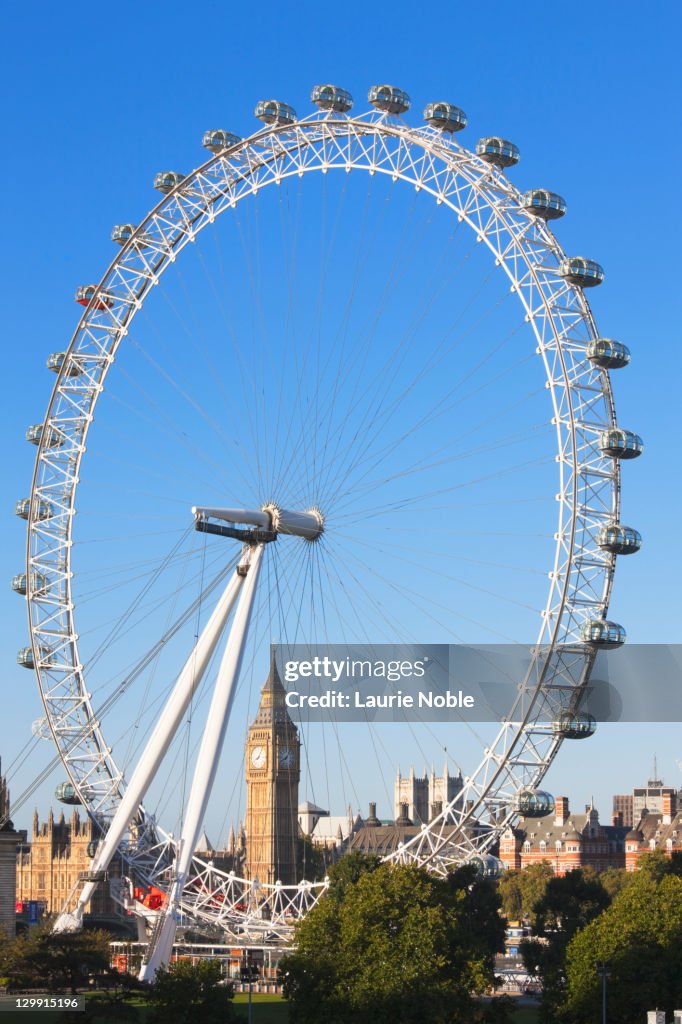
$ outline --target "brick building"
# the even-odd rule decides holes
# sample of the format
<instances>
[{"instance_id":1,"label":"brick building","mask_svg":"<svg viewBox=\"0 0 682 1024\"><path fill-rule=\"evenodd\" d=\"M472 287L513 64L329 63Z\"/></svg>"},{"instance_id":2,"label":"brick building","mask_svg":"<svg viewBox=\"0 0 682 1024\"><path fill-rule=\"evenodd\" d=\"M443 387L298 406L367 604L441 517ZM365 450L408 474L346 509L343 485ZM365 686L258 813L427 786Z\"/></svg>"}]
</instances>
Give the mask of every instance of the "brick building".
<instances>
[{"instance_id":1,"label":"brick building","mask_svg":"<svg viewBox=\"0 0 682 1024\"><path fill-rule=\"evenodd\" d=\"M562 875L571 870L588 866L600 871L610 867L625 867L627 827L622 825L603 825L599 820L598 811L591 805L586 806L584 814L571 812L567 797L557 797L555 811L540 818L521 818L517 826L506 830L501 837L499 856L507 868L517 870L525 868L531 864L546 861L551 864L556 874Z\"/></svg>"},{"instance_id":2,"label":"brick building","mask_svg":"<svg viewBox=\"0 0 682 1024\"><path fill-rule=\"evenodd\" d=\"M658 850L671 857L673 853L682 853L682 809L679 794L672 789L664 787L660 811L650 811L646 809L633 829L627 832L625 839L625 865L628 871L635 871L642 854Z\"/></svg>"}]
</instances>

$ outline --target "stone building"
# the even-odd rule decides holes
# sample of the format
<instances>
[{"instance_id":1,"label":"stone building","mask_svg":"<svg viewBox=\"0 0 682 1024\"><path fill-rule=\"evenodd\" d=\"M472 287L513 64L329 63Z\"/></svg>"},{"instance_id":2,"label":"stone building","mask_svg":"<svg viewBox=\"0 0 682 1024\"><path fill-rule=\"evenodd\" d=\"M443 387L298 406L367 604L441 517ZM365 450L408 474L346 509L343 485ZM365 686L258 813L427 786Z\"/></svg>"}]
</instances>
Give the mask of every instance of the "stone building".
<instances>
[{"instance_id":1,"label":"stone building","mask_svg":"<svg viewBox=\"0 0 682 1024\"><path fill-rule=\"evenodd\" d=\"M298 817L298 789L300 777L300 744L296 727L288 713L285 700L286 696L273 656L269 675L262 689L259 707L255 718L248 730L246 746L246 876L270 884L280 881L285 885L297 883L299 826Z\"/></svg>"},{"instance_id":2,"label":"stone building","mask_svg":"<svg viewBox=\"0 0 682 1024\"><path fill-rule=\"evenodd\" d=\"M585 806L585 814L570 812L568 797L556 797L554 812L539 818L521 818L517 826L505 830L500 839L499 856L506 868L517 870L527 868L530 864L547 861L558 876L571 870L590 866L600 871L610 867L625 867L626 859L625 842L628 829L622 825L604 825L600 823L598 812L593 805Z\"/></svg>"},{"instance_id":3,"label":"stone building","mask_svg":"<svg viewBox=\"0 0 682 1024\"><path fill-rule=\"evenodd\" d=\"M407 776L402 776L398 768L394 786L394 816L397 820L402 815L402 805L407 803L407 816L414 825L431 822L442 810L445 805L455 799L464 786L461 773L451 776L446 758L442 775L438 777L433 766L428 776L425 770L423 776L417 776L411 767Z\"/></svg>"},{"instance_id":4,"label":"stone building","mask_svg":"<svg viewBox=\"0 0 682 1024\"><path fill-rule=\"evenodd\" d=\"M20 844L15 852L16 870L16 903L37 901L43 913L59 913L67 900L74 892L80 875L88 870L99 833L89 816L82 820L78 810L74 809L69 819L65 819L63 810L56 821L51 809L46 823L40 823L37 810L34 814L31 837ZM120 918L122 912L109 896L107 883L98 886L87 912L94 917ZM120 876L120 863L113 860L109 870L110 877Z\"/></svg>"},{"instance_id":5,"label":"stone building","mask_svg":"<svg viewBox=\"0 0 682 1024\"><path fill-rule=\"evenodd\" d=\"M0 775L0 927L11 937L15 935L16 874L17 847L20 842L25 839L27 833L15 831L10 815L10 798L5 778Z\"/></svg>"}]
</instances>

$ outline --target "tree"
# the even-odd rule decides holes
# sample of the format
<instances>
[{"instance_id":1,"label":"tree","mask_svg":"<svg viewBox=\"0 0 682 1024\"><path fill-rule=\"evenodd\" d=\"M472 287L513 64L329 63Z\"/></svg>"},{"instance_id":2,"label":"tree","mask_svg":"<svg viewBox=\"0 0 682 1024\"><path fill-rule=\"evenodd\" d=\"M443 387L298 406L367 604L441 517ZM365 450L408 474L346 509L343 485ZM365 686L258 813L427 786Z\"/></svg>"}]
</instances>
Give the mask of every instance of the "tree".
<instances>
[{"instance_id":1,"label":"tree","mask_svg":"<svg viewBox=\"0 0 682 1024\"><path fill-rule=\"evenodd\" d=\"M201 960L194 964L188 960L179 960L158 971L154 981L149 987L147 998L152 1008L147 1020L152 1024L222 1024L234 1020L232 1001L234 994L233 986L224 984L219 962L214 960Z\"/></svg>"},{"instance_id":2,"label":"tree","mask_svg":"<svg viewBox=\"0 0 682 1024\"><path fill-rule=\"evenodd\" d=\"M617 896L606 911L575 935L566 952L566 995L563 1019L577 1023L597 1015L601 997L601 982L597 975L597 961L607 961L610 966L609 997L610 1017L624 1024L639 1024L649 1008L658 1007L670 1013L682 1003L682 973L680 969L680 949L682 945L682 877L678 874L679 866L666 858L651 858Z\"/></svg>"},{"instance_id":3,"label":"tree","mask_svg":"<svg viewBox=\"0 0 682 1024\"><path fill-rule=\"evenodd\" d=\"M535 907L543 898L550 880L554 878L554 872L549 861L544 860L523 870L505 872L499 883L499 889L502 902L502 909L507 920L528 920L533 927L535 924Z\"/></svg>"},{"instance_id":4,"label":"tree","mask_svg":"<svg viewBox=\"0 0 682 1024\"><path fill-rule=\"evenodd\" d=\"M45 986L51 990L60 990L66 988L74 993L78 987L88 984L90 977L104 974L109 968L109 935L103 931L89 931L53 934L47 925L30 930L28 935L9 941L0 953L2 960L0 970L10 987L23 987L31 985Z\"/></svg>"},{"instance_id":5,"label":"tree","mask_svg":"<svg viewBox=\"0 0 682 1024\"><path fill-rule=\"evenodd\" d=\"M351 1019L358 1024L406 1024L428 1020L432 1024L475 1019L472 993L483 993L493 982L494 953L504 946L504 923L499 913L499 899L493 883L479 878L471 866L464 867L442 879L417 866L394 866L350 857L340 862L329 892L296 928L295 949L281 963L285 996L290 1002L290 1019L297 1024L340 1024Z\"/></svg>"},{"instance_id":6,"label":"tree","mask_svg":"<svg viewBox=\"0 0 682 1024\"><path fill-rule=\"evenodd\" d=\"M527 970L532 974L541 978L543 985L543 1013L547 1019L552 1020L564 1001L565 989L565 957L568 944L576 933L604 911L611 901L596 872L577 869L560 876L553 877L547 884L544 896L535 904L535 929L540 939L531 939L521 944L521 953Z\"/></svg>"}]
</instances>

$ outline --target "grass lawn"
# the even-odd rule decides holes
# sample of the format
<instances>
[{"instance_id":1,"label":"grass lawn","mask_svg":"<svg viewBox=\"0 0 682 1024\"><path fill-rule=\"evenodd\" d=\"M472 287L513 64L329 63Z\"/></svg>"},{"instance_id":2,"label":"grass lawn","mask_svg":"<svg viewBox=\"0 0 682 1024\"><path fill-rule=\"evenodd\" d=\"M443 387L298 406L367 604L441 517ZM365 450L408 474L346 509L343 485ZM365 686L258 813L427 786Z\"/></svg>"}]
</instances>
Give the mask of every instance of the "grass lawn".
<instances>
[{"instance_id":1,"label":"grass lawn","mask_svg":"<svg viewBox=\"0 0 682 1024\"><path fill-rule=\"evenodd\" d=\"M253 1024L288 1024L288 1005L279 995L261 994L253 994L252 1017ZM243 1020L247 1020L248 993L239 993L235 996L234 1003L237 1014Z\"/></svg>"}]
</instances>

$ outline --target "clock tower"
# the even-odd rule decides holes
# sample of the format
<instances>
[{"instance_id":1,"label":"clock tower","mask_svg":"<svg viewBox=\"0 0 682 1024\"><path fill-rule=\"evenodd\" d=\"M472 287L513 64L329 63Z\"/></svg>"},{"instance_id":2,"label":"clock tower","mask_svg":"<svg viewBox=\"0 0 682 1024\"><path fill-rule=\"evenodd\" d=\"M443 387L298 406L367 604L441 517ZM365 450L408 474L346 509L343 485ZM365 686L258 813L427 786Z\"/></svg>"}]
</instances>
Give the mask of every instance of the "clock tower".
<instances>
[{"instance_id":1,"label":"clock tower","mask_svg":"<svg viewBox=\"0 0 682 1024\"><path fill-rule=\"evenodd\" d=\"M262 883L273 883L279 880L284 884L297 883L298 789L300 774L300 746L297 730L287 711L285 700L286 692L279 677L273 655L269 675L262 689L258 712L248 731L246 746L246 864L247 878L257 878Z\"/></svg>"}]
</instances>

